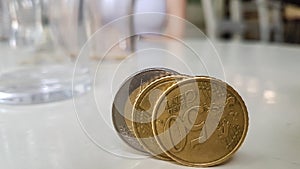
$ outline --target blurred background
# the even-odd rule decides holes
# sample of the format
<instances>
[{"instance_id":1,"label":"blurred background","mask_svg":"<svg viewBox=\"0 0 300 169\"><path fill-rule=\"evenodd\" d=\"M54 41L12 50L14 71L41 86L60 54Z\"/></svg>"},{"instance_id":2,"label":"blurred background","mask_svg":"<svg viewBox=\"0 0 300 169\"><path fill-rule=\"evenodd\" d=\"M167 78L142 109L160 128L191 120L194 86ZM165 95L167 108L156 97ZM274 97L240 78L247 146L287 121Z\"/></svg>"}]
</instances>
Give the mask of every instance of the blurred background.
<instances>
[{"instance_id":1,"label":"blurred background","mask_svg":"<svg viewBox=\"0 0 300 169\"><path fill-rule=\"evenodd\" d=\"M150 47L154 48L165 46L179 57L184 54L177 45L162 42L169 39L185 39L201 41L207 37L215 42L236 42L242 44L275 44L279 47L289 45L297 46L300 42L300 2L296 0L178 0L174 1L170 0L124 0L120 1L112 0L62 0L58 1L50 0L0 0L0 7L0 102L6 103L19 104L43 103L71 98L72 94L72 75L75 62L85 44L86 51L81 53L87 55L86 60L80 62L82 67L79 78L75 80L75 93L84 93L90 89L89 72L87 63L100 60L104 58L111 60L123 60L136 51ZM152 63L154 59L152 55L145 62ZM101 35L93 36L98 30L102 31ZM132 17L124 17L133 14L139 14ZM139 43L146 40L152 43ZM158 32L163 36L153 35ZM27 77L26 81L19 77ZM192 24L196 26L186 26ZM105 53L109 48L109 52Z\"/></svg>"},{"instance_id":2,"label":"blurred background","mask_svg":"<svg viewBox=\"0 0 300 169\"><path fill-rule=\"evenodd\" d=\"M169 0L155 0L151 3L144 0L125 0L120 2L105 0L98 1L92 0L64 0L57 2L50 0L0 0L0 40L3 42L7 41L12 48L21 47L29 47L40 48L46 43L54 43L65 50L68 50L70 56L77 55L79 49L86 40L93 33L102 26L120 17L135 13L154 12L170 14L186 19L195 25L205 33L209 38L229 40L257 41L283 43L292 43L296 44L300 43L299 23L300 11L300 2L296 0L194 0L180 0L175 3ZM188 37L194 37L192 30L181 31ZM181 32L178 25L173 25L171 29ZM155 23L156 19L152 21L153 26L159 22Z\"/></svg>"},{"instance_id":3,"label":"blurred background","mask_svg":"<svg viewBox=\"0 0 300 169\"><path fill-rule=\"evenodd\" d=\"M187 7L187 19L196 25L201 29L205 31L207 35L211 37L216 36L221 39L233 39L235 34L240 34L243 40L250 41L263 41L270 42L293 43L299 43L299 29L300 1L294 0L218 0L207 1L205 0L188 0ZM209 33L209 29L214 30Z\"/></svg>"},{"instance_id":4,"label":"blurred background","mask_svg":"<svg viewBox=\"0 0 300 169\"><path fill-rule=\"evenodd\" d=\"M300 43L299 21L300 15L300 2L296 0L192 0L179 0L176 4L168 0L162 3L155 0L153 4L142 0L124 1L116 3L113 1L103 0L99 1L89 0L65 0L57 2L53 2L50 0L1 0L0 7L0 41L9 41L11 46L15 47L22 44L39 45L45 41L45 36L39 35L47 33L49 26L51 39L58 42L70 50L74 50L74 44L65 42L58 36L67 36L77 43L78 39L73 39L74 35L78 30L78 25L83 24L84 30L79 30L86 32L80 34L90 34L100 27L113 20L132 13L143 12L156 12L165 13L178 16L186 19L206 33L209 38L226 39L238 39L248 41L258 41L288 43ZM193 37L193 31L186 30L186 36ZM31 31L35 31L33 36ZM61 25L65 26L63 29Z\"/></svg>"}]
</instances>

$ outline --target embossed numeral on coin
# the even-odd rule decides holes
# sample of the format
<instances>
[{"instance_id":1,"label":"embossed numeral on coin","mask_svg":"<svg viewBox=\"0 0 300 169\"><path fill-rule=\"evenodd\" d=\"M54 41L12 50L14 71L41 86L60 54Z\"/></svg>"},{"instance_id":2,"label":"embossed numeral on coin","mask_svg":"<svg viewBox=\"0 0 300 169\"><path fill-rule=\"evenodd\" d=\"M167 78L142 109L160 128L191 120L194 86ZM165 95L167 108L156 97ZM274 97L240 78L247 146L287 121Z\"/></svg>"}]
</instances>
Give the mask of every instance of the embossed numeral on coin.
<instances>
[{"instance_id":1,"label":"embossed numeral on coin","mask_svg":"<svg viewBox=\"0 0 300 169\"><path fill-rule=\"evenodd\" d=\"M179 152L183 150L186 145L187 141L185 127L184 127L182 119L176 117L178 116L174 115L172 116L170 116L167 120L164 127L164 131L169 131L165 134L168 134L168 137L172 146L173 147L175 152ZM180 136L175 138L175 141L173 137L174 137L173 133L179 133L180 135ZM179 144L176 144L177 141L176 138L182 138L182 139ZM178 131L173 132L171 131L172 129L177 130ZM172 125L176 125L174 126L173 126L171 130L171 127Z\"/></svg>"},{"instance_id":2,"label":"embossed numeral on coin","mask_svg":"<svg viewBox=\"0 0 300 169\"><path fill-rule=\"evenodd\" d=\"M174 149L173 152L178 152L182 151L185 147L187 143L187 139L186 137L189 132L198 132L200 133L203 129L205 122L201 121L197 123L197 117L201 116L203 114L208 110L201 106L195 106L191 108L184 112L182 116L178 116L174 115L170 116L167 120L164 127L164 131L168 133L168 138L170 141ZM193 148L198 145L200 145L199 139L205 139L206 135L205 134L193 139L191 139L190 144ZM172 133L172 129L177 131L173 133L180 133L180 136L178 137ZM182 140L177 140L180 138Z\"/></svg>"}]
</instances>

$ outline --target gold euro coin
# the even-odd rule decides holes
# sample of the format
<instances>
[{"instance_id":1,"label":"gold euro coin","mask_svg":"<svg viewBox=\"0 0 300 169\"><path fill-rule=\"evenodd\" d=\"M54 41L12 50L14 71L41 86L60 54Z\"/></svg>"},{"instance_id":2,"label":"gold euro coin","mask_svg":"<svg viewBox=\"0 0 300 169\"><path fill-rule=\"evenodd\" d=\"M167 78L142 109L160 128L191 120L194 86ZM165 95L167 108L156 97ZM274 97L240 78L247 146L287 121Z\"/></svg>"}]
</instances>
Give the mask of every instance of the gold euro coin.
<instances>
[{"instance_id":1,"label":"gold euro coin","mask_svg":"<svg viewBox=\"0 0 300 169\"><path fill-rule=\"evenodd\" d=\"M230 86L224 82L210 77L193 77L176 83L170 87L161 95L152 111L152 126L153 134L162 151L175 161L183 165L192 166L212 166L220 164L229 159L238 149L244 141L248 127L248 113L244 102L239 94ZM136 135L141 130L134 130ZM147 124L147 134L149 129ZM147 148L150 148L147 143Z\"/></svg>"},{"instance_id":2,"label":"gold euro coin","mask_svg":"<svg viewBox=\"0 0 300 169\"><path fill-rule=\"evenodd\" d=\"M137 139L144 148L144 149L149 151L153 156L165 160L170 159L160 148L155 139L152 130L152 123L151 125L152 117L152 113L156 102L160 95L171 86L181 80L187 77L186 76L178 75L174 75L170 76L166 76L158 79L151 83L146 86L138 96L132 110L132 125L134 133Z\"/></svg>"},{"instance_id":3,"label":"gold euro coin","mask_svg":"<svg viewBox=\"0 0 300 169\"><path fill-rule=\"evenodd\" d=\"M165 76L172 74L179 74L173 70L162 68L149 68L136 73L125 80L115 95L112 107L112 118L114 127L117 133L122 140L130 146L135 149L142 152L146 152L134 136L131 125L131 119L128 126L126 122L131 118L132 106L134 104L137 94L142 90L142 86L150 82L155 80L160 77Z\"/></svg>"}]
</instances>

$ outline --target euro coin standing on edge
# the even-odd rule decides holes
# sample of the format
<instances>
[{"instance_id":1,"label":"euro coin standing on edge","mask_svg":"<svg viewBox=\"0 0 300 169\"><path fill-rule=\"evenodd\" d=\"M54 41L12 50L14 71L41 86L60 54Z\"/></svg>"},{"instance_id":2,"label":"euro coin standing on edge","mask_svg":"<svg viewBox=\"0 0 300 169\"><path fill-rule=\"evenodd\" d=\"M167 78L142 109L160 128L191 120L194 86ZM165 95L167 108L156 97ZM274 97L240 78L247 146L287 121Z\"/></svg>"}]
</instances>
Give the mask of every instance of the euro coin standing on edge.
<instances>
[{"instance_id":1,"label":"euro coin standing on edge","mask_svg":"<svg viewBox=\"0 0 300 169\"><path fill-rule=\"evenodd\" d=\"M220 164L228 160L236 152L243 142L246 136L248 128L248 113L245 104L239 94L230 86L226 83L212 77L200 76L194 77L180 74L170 69L158 68L149 68L141 71L127 78L120 88L115 96L112 109L112 117L114 126L119 136L130 146L137 150L148 153L159 159L168 160L173 160L180 164L188 166L212 166Z\"/></svg>"},{"instance_id":2,"label":"euro coin standing on edge","mask_svg":"<svg viewBox=\"0 0 300 169\"><path fill-rule=\"evenodd\" d=\"M127 119L129 114L131 115L131 110L135 100L135 98L141 90L141 86L151 82L152 81L157 79L157 78L173 74L179 74L173 70L162 68L149 68L136 73L125 80L115 95L112 107L112 118L114 127L118 134L121 139L126 143L133 148L142 152L146 152L137 140L133 133L133 129L126 124ZM132 94L134 91L138 91L133 96ZM127 109L130 112L126 112ZM131 94L131 98L129 97Z\"/></svg>"},{"instance_id":3,"label":"euro coin standing on edge","mask_svg":"<svg viewBox=\"0 0 300 169\"><path fill-rule=\"evenodd\" d=\"M193 166L212 166L220 164L226 161L234 154L244 141L248 128L248 113L244 102L239 94L230 86L224 82L210 77L194 77L186 80L182 80L166 90L159 98L152 113L152 124L153 134L158 144L165 153L171 158L182 165Z\"/></svg>"}]
</instances>

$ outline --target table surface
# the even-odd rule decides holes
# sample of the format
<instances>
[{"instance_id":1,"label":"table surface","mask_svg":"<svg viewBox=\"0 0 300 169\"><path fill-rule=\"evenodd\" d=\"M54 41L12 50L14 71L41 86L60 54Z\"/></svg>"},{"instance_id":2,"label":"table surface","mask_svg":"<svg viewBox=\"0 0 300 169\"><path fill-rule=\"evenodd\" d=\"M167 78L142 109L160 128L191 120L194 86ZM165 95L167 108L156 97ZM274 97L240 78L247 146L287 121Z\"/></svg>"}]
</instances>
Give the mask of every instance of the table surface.
<instances>
[{"instance_id":1,"label":"table surface","mask_svg":"<svg viewBox=\"0 0 300 169\"><path fill-rule=\"evenodd\" d=\"M266 168L274 168L300 169L300 106L299 102L300 90L300 81L299 77L300 69L300 50L299 46L253 43L217 42L215 46L220 56L227 82L237 90L243 98L248 108L250 121L248 134L242 146L230 161L215 168L245 169ZM128 168L189 168L172 163L149 158L139 159L126 158L118 156L103 149L93 142L84 131L78 120L78 115L75 111L73 99L60 102L41 105L27 106L16 106L0 105L0 168L7 169L69 169ZM101 133L103 139L114 144L110 134ZM110 65L123 62L104 62L109 70ZM102 95L97 98L100 102L105 100L106 96ZM94 111L88 105L84 105L87 111ZM192 42L200 47L201 43L196 41ZM105 112L108 118L111 112ZM100 122L99 127L106 125ZM97 88L102 89L101 83Z\"/></svg>"}]
</instances>

